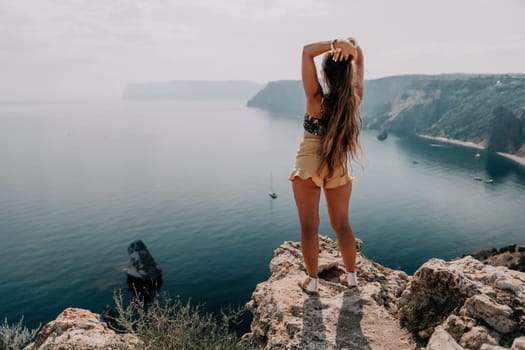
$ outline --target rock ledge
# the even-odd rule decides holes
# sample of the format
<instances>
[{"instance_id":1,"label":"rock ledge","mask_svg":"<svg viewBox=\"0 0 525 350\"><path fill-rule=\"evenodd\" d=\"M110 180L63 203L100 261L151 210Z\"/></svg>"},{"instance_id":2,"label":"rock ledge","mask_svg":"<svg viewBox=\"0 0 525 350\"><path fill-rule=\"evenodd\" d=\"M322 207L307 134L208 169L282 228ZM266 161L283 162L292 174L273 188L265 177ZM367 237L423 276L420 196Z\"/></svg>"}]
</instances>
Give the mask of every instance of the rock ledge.
<instances>
[{"instance_id":1,"label":"rock ledge","mask_svg":"<svg viewBox=\"0 0 525 350\"><path fill-rule=\"evenodd\" d=\"M36 341L23 349L26 350L67 350L71 349L96 350L108 349L117 350L124 350L143 349L143 343L136 336L129 334L117 334L112 330L108 328L105 322L100 321L100 316L85 309L72 308L67 308L53 321L46 324L39 332Z\"/></svg>"},{"instance_id":2,"label":"rock ledge","mask_svg":"<svg viewBox=\"0 0 525 350\"><path fill-rule=\"evenodd\" d=\"M348 289L338 283L338 277L345 271L336 243L327 237L320 236L319 274L320 280L320 295L316 297L306 295L297 284L306 276L299 243L286 241L275 251L275 255L269 264L272 274L268 280L258 284L247 306L254 316L251 326L251 332L243 336L242 342L266 349L422 349L525 350L525 273L498 266L486 265L470 256L448 262L438 259L432 259L422 265L412 277L403 272L386 268L366 258L362 253L359 240L356 267L359 289Z\"/></svg>"}]
</instances>

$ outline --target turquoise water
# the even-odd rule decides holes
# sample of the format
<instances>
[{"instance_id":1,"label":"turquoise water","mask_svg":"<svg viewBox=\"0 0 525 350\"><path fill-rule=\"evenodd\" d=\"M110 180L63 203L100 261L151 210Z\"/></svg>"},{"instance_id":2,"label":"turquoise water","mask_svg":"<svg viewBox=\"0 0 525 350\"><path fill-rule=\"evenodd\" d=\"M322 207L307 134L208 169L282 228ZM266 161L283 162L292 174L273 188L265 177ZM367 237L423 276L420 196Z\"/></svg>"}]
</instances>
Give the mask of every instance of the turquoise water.
<instances>
[{"instance_id":1,"label":"turquoise water","mask_svg":"<svg viewBox=\"0 0 525 350\"><path fill-rule=\"evenodd\" d=\"M293 163L295 151L302 136L301 119L272 115L264 111L244 107L244 101L174 101L73 103L0 106L0 238L2 250L0 257L0 316L15 322L24 314L26 324L33 326L51 319L67 306L82 307L100 312L106 303L111 303L113 290L126 287L123 269L127 261L127 247L133 240L142 239L163 269L165 292L205 303L210 310L229 304L238 305L248 301L255 286L269 276L268 264L275 248L285 240L299 240L299 228L288 175ZM380 263L412 273L431 256L450 259L475 250L524 242L525 170L509 161L483 152L478 160L474 157L476 150L441 144L427 140L391 136L384 142L376 141L374 131L364 131L362 141L367 156L364 173L355 165L354 191L351 202L351 219L356 235L364 241L364 254ZM322 201L320 232L333 236ZM275 200L269 199L270 178L279 197ZM477 176L494 179L494 185L474 180Z\"/></svg>"}]
</instances>

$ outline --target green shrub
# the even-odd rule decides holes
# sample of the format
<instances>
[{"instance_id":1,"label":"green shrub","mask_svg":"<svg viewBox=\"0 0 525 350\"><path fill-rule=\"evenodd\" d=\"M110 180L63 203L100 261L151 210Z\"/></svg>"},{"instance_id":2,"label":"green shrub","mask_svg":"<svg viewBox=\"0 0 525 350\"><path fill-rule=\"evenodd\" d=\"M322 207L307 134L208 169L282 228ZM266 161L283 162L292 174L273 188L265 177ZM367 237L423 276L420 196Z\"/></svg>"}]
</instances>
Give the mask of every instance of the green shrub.
<instances>
[{"instance_id":1,"label":"green shrub","mask_svg":"<svg viewBox=\"0 0 525 350\"><path fill-rule=\"evenodd\" d=\"M514 244L515 245L511 245L504 247L500 248L499 252L500 254L505 252L509 252L513 253L515 251L516 245Z\"/></svg>"},{"instance_id":2,"label":"green shrub","mask_svg":"<svg viewBox=\"0 0 525 350\"><path fill-rule=\"evenodd\" d=\"M35 336L39 329L30 330L22 324L23 322L23 318L16 324L9 324L6 317L0 327L0 350L18 350L22 348L30 342Z\"/></svg>"},{"instance_id":3,"label":"green shrub","mask_svg":"<svg viewBox=\"0 0 525 350\"><path fill-rule=\"evenodd\" d=\"M178 299L172 299L165 295L146 308L143 309L141 301L133 300L128 303L124 302L122 293L118 290L114 296L117 312L116 321L124 331L134 334L144 341L145 349L151 350L162 349L185 349L189 350L216 349L246 349L237 343L239 339L232 327L239 324L244 309L230 309L221 312L219 317L203 312L200 306L192 306L189 302L185 304Z\"/></svg>"}]
</instances>

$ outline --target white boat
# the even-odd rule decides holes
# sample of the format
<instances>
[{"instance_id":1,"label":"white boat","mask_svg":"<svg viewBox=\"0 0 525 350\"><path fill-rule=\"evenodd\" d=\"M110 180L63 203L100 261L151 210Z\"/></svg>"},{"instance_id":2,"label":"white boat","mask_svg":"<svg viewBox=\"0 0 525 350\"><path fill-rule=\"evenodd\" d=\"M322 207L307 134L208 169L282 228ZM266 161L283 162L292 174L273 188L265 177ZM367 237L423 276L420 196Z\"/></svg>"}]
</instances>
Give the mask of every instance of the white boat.
<instances>
[{"instance_id":1,"label":"white boat","mask_svg":"<svg viewBox=\"0 0 525 350\"><path fill-rule=\"evenodd\" d=\"M278 196L278 194L277 193L273 191L272 174L270 176L270 192L268 194L272 199L276 199Z\"/></svg>"},{"instance_id":2,"label":"white boat","mask_svg":"<svg viewBox=\"0 0 525 350\"><path fill-rule=\"evenodd\" d=\"M487 179L486 178L485 183L493 184L494 182L494 180L492 179Z\"/></svg>"}]
</instances>

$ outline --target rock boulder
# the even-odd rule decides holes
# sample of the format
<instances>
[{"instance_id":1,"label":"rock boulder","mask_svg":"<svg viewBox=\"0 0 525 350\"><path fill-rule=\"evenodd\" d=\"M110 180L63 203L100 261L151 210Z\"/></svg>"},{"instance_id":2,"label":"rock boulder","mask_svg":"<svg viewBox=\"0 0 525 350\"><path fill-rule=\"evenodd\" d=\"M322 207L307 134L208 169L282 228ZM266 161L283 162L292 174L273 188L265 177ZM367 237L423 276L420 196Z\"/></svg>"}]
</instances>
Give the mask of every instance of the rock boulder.
<instances>
[{"instance_id":1,"label":"rock boulder","mask_svg":"<svg viewBox=\"0 0 525 350\"><path fill-rule=\"evenodd\" d=\"M129 334L117 334L112 330L108 328L105 322L100 321L99 315L93 313L87 310L75 308L67 308L53 321L46 324L39 332L36 341L28 345L24 350L67 350L71 349L94 350L138 350L143 348L143 343L136 336Z\"/></svg>"}]
</instances>

